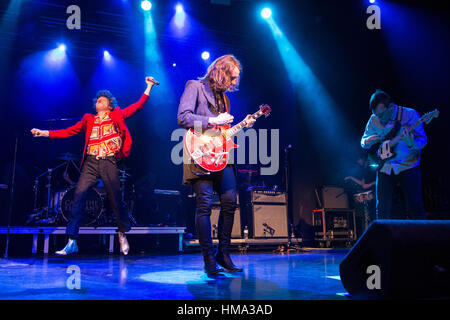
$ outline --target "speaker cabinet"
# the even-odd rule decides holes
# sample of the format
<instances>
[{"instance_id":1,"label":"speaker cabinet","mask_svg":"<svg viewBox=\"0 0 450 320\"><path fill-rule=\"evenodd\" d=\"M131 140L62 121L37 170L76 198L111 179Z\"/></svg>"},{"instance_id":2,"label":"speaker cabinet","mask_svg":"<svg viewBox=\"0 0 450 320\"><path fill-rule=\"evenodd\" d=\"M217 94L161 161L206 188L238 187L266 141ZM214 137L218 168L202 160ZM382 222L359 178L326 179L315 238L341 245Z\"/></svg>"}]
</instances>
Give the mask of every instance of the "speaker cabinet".
<instances>
[{"instance_id":1,"label":"speaker cabinet","mask_svg":"<svg viewBox=\"0 0 450 320\"><path fill-rule=\"evenodd\" d=\"M352 296L364 298L435 298L450 297L450 221L446 220L376 220L369 227L348 253L340 264L340 275L343 286Z\"/></svg>"},{"instance_id":2,"label":"speaker cabinet","mask_svg":"<svg viewBox=\"0 0 450 320\"><path fill-rule=\"evenodd\" d=\"M217 239L218 227L218 222L220 210L220 206L213 206L211 216L211 232L212 232L211 236L215 239ZM242 237L241 232L241 224L240 211L239 207L238 207L235 212L233 225L231 237L234 238L240 238Z\"/></svg>"},{"instance_id":3,"label":"speaker cabinet","mask_svg":"<svg viewBox=\"0 0 450 320\"><path fill-rule=\"evenodd\" d=\"M343 188L330 186L323 186L322 188L316 189L316 199L319 207L330 209L349 209L349 203L347 194Z\"/></svg>"},{"instance_id":4,"label":"speaker cabinet","mask_svg":"<svg viewBox=\"0 0 450 320\"><path fill-rule=\"evenodd\" d=\"M288 237L288 230L287 209L286 205L262 204L253 204L252 207L253 229L252 236L255 238L265 238Z\"/></svg>"}]
</instances>

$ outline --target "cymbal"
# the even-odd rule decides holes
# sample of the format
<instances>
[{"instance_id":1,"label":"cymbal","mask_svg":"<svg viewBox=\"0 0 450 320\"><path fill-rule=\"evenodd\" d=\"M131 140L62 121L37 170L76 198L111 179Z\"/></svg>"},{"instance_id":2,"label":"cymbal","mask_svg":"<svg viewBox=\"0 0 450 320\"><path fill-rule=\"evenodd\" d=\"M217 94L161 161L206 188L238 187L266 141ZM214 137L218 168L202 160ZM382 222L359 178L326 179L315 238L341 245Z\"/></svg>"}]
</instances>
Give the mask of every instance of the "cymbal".
<instances>
[{"instance_id":1,"label":"cymbal","mask_svg":"<svg viewBox=\"0 0 450 320\"><path fill-rule=\"evenodd\" d=\"M77 156L73 154L66 152L68 153L64 153L57 156L57 159L62 160L68 161L75 160L79 160L79 156Z\"/></svg>"}]
</instances>

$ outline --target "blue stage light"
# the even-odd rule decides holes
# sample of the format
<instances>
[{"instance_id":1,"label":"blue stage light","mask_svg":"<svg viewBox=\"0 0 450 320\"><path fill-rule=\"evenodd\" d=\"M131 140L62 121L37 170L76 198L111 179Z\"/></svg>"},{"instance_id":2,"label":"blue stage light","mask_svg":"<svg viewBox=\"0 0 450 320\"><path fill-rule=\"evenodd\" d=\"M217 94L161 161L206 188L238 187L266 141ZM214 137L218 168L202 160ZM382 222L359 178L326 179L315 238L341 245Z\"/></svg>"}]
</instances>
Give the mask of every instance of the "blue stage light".
<instances>
[{"instance_id":1,"label":"blue stage light","mask_svg":"<svg viewBox=\"0 0 450 320\"><path fill-rule=\"evenodd\" d=\"M173 63L172 66L175 67L176 67L176 63Z\"/></svg>"},{"instance_id":2,"label":"blue stage light","mask_svg":"<svg viewBox=\"0 0 450 320\"><path fill-rule=\"evenodd\" d=\"M369 2L373 4L374 2L375 4L375 0L369 0Z\"/></svg>"},{"instance_id":3,"label":"blue stage light","mask_svg":"<svg viewBox=\"0 0 450 320\"><path fill-rule=\"evenodd\" d=\"M201 58L204 60L208 60L210 57L210 53L208 51L204 51L203 53L202 51Z\"/></svg>"},{"instance_id":4,"label":"blue stage light","mask_svg":"<svg viewBox=\"0 0 450 320\"><path fill-rule=\"evenodd\" d=\"M59 44L58 46L58 50L64 52L66 49L66 45L64 44Z\"/></svg>"},{"instance_id":5,"label":"blue stage light","mask_svg":"<svg viewBox=\"0 0 450 320\"><path fill-rule=\"evenodd\" d=\"M105 59L108 60L112 57L111 56L110 53L106 50L104 50L103 54Z\"/></svg>"},{"instance_id":6,"label":"blue stage light","mask_svg":"<svg viewBox=\"0 0 450 320\"><path fill-rule=\"evenodd\" d=\"M272 13L271 9L269 8L265 8L261 10L261 14L262 18L267 19L271 17Z\"/></svg>"},{"instance_id":7,"label":"blue stage light","mask_svg":"<svg viewBox=\"0 0 450 320\"><path fill-rule=\"evenodd\" d=\"M177 13L183 13L184 11L183 6L181 4L177 4L175 8Z\"/></svg>"},{"instance_id":8,"label":"blue stage light","mask_svg":"<svg viewBox=\"0 0 450 320\"><path fill-rule=\"evenodd\" d=\"M142 1L141 4L141 8L145 11L149 11L151 9L152 5L150 1L146 0L144 1Z\"/></svg>"}]
</instances>

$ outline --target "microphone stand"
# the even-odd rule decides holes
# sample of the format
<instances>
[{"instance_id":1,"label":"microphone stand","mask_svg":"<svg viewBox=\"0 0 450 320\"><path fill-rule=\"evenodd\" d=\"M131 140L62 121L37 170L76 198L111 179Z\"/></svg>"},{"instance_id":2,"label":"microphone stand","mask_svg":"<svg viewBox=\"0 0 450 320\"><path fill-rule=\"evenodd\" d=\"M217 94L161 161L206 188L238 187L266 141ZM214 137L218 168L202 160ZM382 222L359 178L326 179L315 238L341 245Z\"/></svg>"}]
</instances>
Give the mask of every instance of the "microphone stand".
<instances>
[{"instance_id":1,"label":"microphone stand","mask_svg":"<svg viewBox=\"0 0 450 320\"><path fill-rule=\"evenodd\" d=\"M286 200L288 220L288 241L286 247L286 253L295 252L306 252L297 245L293 245L292 240L291 233L292 235L294 229L293 222L293 218L291 210L290 199L290 169L289 157L290 153L289 153L292 147L293 146L289 144L284 150L284 168L285 180Z\"/></svg>"},{"instance_id":2,"label":"microphone stand","mask_svg":"<svg viewBox=\"0 0 450 320\"><path fill-rule=\"evenodd\" d=\"M11 183L10 196L9 208L8 213L8 217L7 236L4 257L6 260L8 257L8 253L10 237L10 227L11 223L13 206L14 194L15 181L16 167L17 154L18 142L18 137L16 137L14 153L13 168Z\"/></svg>"}]
</instances>

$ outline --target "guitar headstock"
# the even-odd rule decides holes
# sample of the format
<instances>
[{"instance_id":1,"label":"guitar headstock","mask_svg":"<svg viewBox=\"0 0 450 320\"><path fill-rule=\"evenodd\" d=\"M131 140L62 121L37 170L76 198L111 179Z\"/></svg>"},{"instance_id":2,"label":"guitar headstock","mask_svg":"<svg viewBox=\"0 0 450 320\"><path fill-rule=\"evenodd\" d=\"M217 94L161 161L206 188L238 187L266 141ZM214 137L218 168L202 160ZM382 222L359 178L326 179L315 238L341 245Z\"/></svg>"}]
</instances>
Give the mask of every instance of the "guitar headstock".
<instances>
[{"instance_id":1,"label":"guitar headstock","mask_svg":"<svg viewBox=\"0 0 450 320\"><path fill-rule=\"evenodd\" d=\"M265 104L264 105L260 105L260 112L266 116L264 117L268 117L269 116L271 111L271 107L269 105Z\"/></svg>"},{"instance_id":2,"label":"guitar headstock","mask_svg":"<svg viewBox=\"0 0 450 320\"><path fill-rule=\"evenodd\" d=\"M423 123L424 121L427 125L433 119L438 117L439 115L439 110L436 109L427 113L423 116Z\"/></svg>"}]
</instances>

